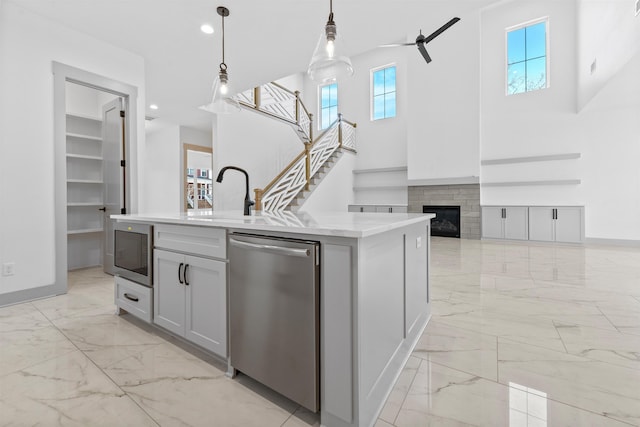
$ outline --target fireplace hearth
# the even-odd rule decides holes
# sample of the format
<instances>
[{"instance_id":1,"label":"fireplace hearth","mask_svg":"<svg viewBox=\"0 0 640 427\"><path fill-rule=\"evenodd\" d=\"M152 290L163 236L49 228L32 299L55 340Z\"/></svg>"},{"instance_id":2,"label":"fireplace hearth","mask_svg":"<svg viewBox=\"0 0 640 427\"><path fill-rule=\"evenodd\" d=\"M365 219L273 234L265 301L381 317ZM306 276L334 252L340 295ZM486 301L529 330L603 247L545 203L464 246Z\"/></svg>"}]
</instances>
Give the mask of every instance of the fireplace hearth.
<instances>
[{"instance_id":1,"label":"fireplace hearth","mask_svg":"<svg viewBox=\"0 0 640 427\"><path fill-rule=\"evenodd\" d=\"M461 226L460 219L460 206L433 206L423 205L423 213L432 213L437 216L431 220L431 235L436 236L460 238L460 230Z\"/></svg>"}]
</instances>

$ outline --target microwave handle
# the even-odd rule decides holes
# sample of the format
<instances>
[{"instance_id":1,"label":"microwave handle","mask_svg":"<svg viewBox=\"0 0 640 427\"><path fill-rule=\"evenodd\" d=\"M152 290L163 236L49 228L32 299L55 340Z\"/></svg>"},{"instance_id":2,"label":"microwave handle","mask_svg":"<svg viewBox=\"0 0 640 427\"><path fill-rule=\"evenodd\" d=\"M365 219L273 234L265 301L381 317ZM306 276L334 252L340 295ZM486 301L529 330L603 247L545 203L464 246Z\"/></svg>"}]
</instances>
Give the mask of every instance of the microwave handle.
<instances>
[{"instance_id":1,"label":"microwave handle","mask_svg":"<svg viewBox=\"0 0 640 427\"><path fill-rule=\"evenodd\" d=\"M184 263L180 263L178 271L178 279L180 284L184 284L182 277L182 269L184 265Z\"/></svg>"}]
</instances>

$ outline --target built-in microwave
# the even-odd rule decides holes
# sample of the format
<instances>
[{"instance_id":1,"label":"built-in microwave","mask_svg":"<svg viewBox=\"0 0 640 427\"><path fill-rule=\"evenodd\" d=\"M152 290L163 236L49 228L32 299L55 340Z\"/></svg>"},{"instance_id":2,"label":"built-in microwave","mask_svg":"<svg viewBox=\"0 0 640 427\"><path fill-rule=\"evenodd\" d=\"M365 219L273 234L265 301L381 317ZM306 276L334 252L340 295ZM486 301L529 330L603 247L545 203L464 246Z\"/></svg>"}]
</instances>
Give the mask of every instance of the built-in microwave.
<instances>
[{"instance_id":1,"label":"built-in microwave","mask_svg":"<svg viewBox=\"0 0 640 427\"><path fill-rule=\"evenodd\" d=\"M153 268L152 264L153 250L153 226L149 224L144 224L121 222L114 223L114 272L115 274L148 287L153 286L152 276Z\"/></svg>"}]
</instances>

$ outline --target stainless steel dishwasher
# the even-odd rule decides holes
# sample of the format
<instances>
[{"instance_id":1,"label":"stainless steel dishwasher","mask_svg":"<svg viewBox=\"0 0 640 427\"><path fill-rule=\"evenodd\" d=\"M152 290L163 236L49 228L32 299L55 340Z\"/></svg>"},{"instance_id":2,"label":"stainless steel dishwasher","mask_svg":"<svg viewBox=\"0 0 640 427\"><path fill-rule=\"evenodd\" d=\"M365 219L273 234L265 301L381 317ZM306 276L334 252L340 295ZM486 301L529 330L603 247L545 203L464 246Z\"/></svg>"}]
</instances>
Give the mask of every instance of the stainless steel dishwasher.
<instances>
[{"instance_id":1,"label":"stainless steel dishwasher","mask_svg":"<svg viewBox=\"0 0 640 427\"><path fill-rule=\"evenodd\" d=\"M235 369L251 377L314 412L319 410L319 242L233 233L229 238L230 289L229 295L230 321L230 365Z\"/></svg>"}]
</instances>

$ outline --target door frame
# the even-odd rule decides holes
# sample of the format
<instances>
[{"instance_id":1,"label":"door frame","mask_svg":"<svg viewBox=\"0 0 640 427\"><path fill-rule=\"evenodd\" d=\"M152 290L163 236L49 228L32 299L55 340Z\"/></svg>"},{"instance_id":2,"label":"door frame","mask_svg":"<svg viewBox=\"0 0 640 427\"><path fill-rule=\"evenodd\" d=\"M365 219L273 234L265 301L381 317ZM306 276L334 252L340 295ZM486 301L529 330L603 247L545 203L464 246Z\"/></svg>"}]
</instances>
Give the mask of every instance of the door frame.
<instances>
[{"instance_id":1,"label":"door frame","mask_svg":"<svg viewBox=\"0 0 640 427\"><path fill-rule=\"evenodd\" d=\"M211 154L212 158L212 162L211 169L213 172L213 151L212 147L197 145L193 144L183 143L182 146L183 146L182 157L183 158L182 165L182 181L181 192L182 208L184 212L188 211L187 199L188 183L187 169L188 157L188 151L196 151L203 152ZM197 203L197 198L195 193L196 189L194 188L195 203Z\"/></svg>"},{"instance_id":2,"label":"door frame","mask_svg":"<svg viewBox=\"0 0 640 427\"><path fill-rule=\"evenodd\" d=\"M57 294L67 293L67 271L68 267L67 252L67 199L66 176L66 82L70 82L116 95L124 98L125 109L128 113L125 119L125 136L127 140L125 156L127 160L125 171L127 177L125 205L129 208L128 213L133 213L137 211L137 206L132 205L131 194L138 181L136 169L130 166L137 164L137 119L138 88L134 86L52 60L52 66L54 89L54 186L55 200L54 204L55 226L55 284L43 288L42 296Z\"/></svg>"}]
</instances>

